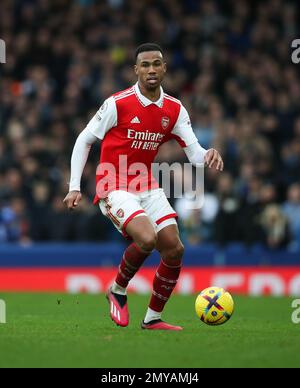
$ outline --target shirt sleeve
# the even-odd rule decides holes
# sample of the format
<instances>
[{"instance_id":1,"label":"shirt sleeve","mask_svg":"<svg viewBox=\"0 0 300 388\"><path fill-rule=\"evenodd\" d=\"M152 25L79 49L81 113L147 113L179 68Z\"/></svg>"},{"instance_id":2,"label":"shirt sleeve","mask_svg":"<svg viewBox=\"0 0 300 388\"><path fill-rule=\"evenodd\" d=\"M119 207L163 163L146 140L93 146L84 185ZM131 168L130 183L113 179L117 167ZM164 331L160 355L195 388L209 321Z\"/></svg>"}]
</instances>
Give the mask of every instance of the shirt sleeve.
<instances>
[{"instance_id":1,"label":"shirt sleeve","mask_svg":"<svg viewBox=\"0 0 300 388\"><path fill-rule=\"evenodd\" d=\"M111 97L104 101L104 102L93 118L91 119L86 128L95 136L102 141L109 130L117 125L117 113L116 104L114 99L115 98Z\"/></svg>"},{"instance_id":2,"label":"shirt sleeve","mask_svg":"<svg viewBox=\"0 0 300 388\"><path fill-rule=\"evenodd\" d=\"M183 149L190 163L196 167L203 167L205 162L204 158L207 152L207 150L200 146L201 145L197 142L196 142L184 148Z\"/></svg>"},{"instance_id":3,"label":"shirt sleeve","mask_svg":"<svg viewBox=\"0 0 300 388\"><path fill-rule=\"evenodd\" d=\"M181 104L181 107L179 115L176 123L171 133L173 138L177 140L178 142L183 148L195 143L199 141L198 140L192 128L190 119L187 110Z\"/></svg>"},{"instance_id":4,"label":"shirt sleeve","mask_svg":"<svg viewBox=\"0 0 300 388\"><path fill-rule=\"evenodd\" d=\"M86 129L81 132L81 133L78 137L74 146L71 159L71 174L69 186L69 191L80 191L80 186L82 174L88 158L90 150L92 145L98 139L91 132Z\"/></svg>"}]
</instances>

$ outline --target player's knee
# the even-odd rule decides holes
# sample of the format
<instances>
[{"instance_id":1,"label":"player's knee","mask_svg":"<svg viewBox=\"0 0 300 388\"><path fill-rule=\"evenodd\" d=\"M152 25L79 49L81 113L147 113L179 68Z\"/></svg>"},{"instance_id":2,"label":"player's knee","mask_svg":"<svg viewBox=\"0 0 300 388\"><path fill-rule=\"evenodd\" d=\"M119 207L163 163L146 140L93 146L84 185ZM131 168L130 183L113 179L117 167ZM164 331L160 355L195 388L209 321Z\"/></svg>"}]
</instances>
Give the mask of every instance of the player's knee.
<instances>
[{"instance_id":1,"label":"player's knee","mask_svg":"<svg viewBox=\"0 0 300 388\"><path fill-rule=\"evenodd\" d=\"M154 230L152 233L148 233L140 236L139 240L136 242L140 249L146 252L150 252L154 250L156 246L157 242L157 235Z\"/></svg>"},{"instance_id":2,"label":"player's knee","mask_svg":"<svg viewBox=\"0 0 300 388\"><path fill-rule=\"evenodd\" d=\"M177 266L181 265L183 256L184 254L184 246L180 240L178 241L177 241L175 245L167 250L164 254L163 257L166 264L172 266Z\"/></svg>"}]
</instances>

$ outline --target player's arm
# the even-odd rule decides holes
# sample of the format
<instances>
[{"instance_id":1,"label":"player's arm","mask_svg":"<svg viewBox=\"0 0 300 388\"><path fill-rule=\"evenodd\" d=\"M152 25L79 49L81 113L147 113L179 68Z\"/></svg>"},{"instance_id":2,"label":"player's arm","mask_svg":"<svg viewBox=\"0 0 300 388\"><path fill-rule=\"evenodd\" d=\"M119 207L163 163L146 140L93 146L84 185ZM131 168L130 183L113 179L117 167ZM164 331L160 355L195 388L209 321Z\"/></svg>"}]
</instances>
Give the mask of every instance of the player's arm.
<instances>
[{"instance_id":1,"label":"player's arm","mask_svg":"<svg viewBox=\"0 0 300 388\"><path fill-rule=\"evenodd\" d=\"M96 142L98 139L102 140L110 129L116 125L117 121L117 115L115 102L112 97L107 99L95 115L90 121L85 129L81 132L76 141L73 150L71 160L71 174L69 188L69 192L63 201L69 210L73 209L77 207L82 197L81 192L81 179L83 171L87 161L92 144Z\"/></svg>"},{"instance_id":2,"label":"player's arm","mask_svg":"<svg viewBox=\"0 0 300 388\"><path fill-rule=\"evenodd\" d=\"M195 166L203 165L203 164L211 168L215 167L217 171L218 170L223 171L224 165L222 158L218 151L214 149L205 150L197 141L189 146L183 148L184 151L189 160L189 162Z\"/></svg>"},{"instance_id":3,"label":"player's arm","mask_svg":"<svg viewBox=\"0 0 300 388\"><path fill-rule=\"evenodd\" d=\"M172 131L173 138L177 140L182 147L188 158L191 164L195 165L195 166L203 164L209 166L209 168L215 168L218 170L222 171L224 167L224 164L221 156L217 150L213 149L205 150L198 142L198 140L192 128L190 120L188 113L182 105L177 122L174 127Z\"/></svg>"},{"instance_id":4,"label":"player's arm","mask_svg":"<svg viewBox=\"0 0 300 388\"><path fill-rule=\"evenodd\" d=\"M66 205L69 210L73 209L77 207L82 197L80 187L82 174L87 161L92 144L97 140L96 136L92 134L88 128L85 128L80 134L77 139L74 146L71 159L71 174L69 186L69 192L63 201Z\"/></svg>"}]
</instances>

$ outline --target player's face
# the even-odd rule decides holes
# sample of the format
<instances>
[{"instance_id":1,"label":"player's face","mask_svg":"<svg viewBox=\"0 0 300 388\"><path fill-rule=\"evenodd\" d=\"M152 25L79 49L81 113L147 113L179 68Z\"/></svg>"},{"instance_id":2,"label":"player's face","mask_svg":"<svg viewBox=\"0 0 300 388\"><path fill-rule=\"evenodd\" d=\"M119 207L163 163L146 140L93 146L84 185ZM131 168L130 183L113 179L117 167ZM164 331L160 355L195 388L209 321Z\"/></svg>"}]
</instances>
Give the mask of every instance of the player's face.
<instances>
[{"instance_id":1,"label":"player's face","mask_svg":"<svg viewBox=\"0 0 300 388\"><path fill-rule=\"evenodd\" d=\"M163 79L166 72L166 64L163 60L162 53L159 51L151 51L149 52L144 52L139 54L137 58L137 62L135 66L135 73L137 74L139 83L147 89L150 90L154 90L159 87Z\"/></svg>"}]
</instances>

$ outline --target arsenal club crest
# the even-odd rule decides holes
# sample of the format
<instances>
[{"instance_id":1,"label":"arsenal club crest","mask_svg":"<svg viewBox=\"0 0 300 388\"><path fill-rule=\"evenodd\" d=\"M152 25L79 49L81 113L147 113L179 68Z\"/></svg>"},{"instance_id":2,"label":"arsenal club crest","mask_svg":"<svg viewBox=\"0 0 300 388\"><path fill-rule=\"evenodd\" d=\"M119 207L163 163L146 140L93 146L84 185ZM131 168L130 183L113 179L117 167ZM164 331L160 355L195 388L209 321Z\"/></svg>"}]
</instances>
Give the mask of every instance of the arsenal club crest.
<instances>
[{"instance_id":1,"label":"arsenal club crest","mask_svg":"<svg viewBox=\"0 0 300 388\"><path fill-rule=\"evenodd\" d=\"M116 214L118 214L116 215L120 218L123 218L124 216L124 210L123 209L119 209Z\"/></svg>"},{"instance_id":2,"label":"arsenal club crest","mask_svg":"<svg viewBox=\"0 0 300 388\"><path fill-rule=\"evenodd\" d=\"M162 127L165 131L166 130L170 123L170 121L169 117L163 117L161 121Z\"/></svg>"}]
</instances>

